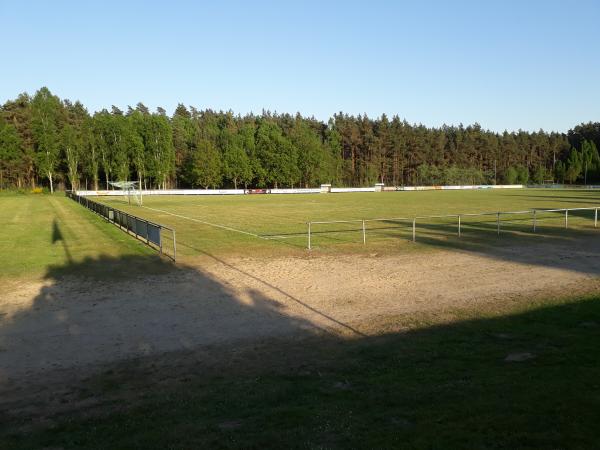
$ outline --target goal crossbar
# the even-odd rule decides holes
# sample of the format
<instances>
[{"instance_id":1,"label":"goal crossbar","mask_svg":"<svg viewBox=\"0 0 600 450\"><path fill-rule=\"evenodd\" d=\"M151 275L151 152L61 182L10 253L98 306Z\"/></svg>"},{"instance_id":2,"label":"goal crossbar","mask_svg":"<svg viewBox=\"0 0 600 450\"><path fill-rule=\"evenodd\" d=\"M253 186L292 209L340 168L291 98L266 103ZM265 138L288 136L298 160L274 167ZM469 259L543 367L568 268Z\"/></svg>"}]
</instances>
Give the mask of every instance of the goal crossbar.
<instances>
[{"instance_id":1,"label":"goal crossbar","mask_svg":"<svg viewBox=\"0 0 600 450\"><path fill-rule=\"evenodd\" d=\"M131 204L131 198L133 197L136 204L142 206L143 203L141 186L139 181L109 181L108 184L121 190L126 192L128 199L128 203Z\"/></svg>"}]
</instances>

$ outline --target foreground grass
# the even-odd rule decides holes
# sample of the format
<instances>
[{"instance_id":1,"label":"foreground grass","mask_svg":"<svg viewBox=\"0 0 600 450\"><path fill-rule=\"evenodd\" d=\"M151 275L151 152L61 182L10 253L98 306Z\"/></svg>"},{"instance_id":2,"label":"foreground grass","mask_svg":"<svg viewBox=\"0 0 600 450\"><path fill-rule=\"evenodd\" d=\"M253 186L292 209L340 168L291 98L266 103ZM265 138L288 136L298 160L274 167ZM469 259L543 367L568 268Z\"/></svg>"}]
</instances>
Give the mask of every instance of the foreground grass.
<instances>
[{"instance_id":1,"label":"foreground grass","mask_svg":"<svg viewBox=\"0 0 600 450\"><path fill-rule=\"evenodd\" d=\"M0 440L6 449L57 448L350 448L597 448L600 443L597 425L600 420L600 365L596 364L600 342L600 297L569 302L557 301L538 302L523 306L500 305L493 311L457 312L443 320L435 316L397 317L387 323L389 332L384 336L350 341L326 339L276 345L249 350L234 363L207 370L201 363L191 364L185 375L174 368L165 372L173 377L168 383L158 383L152 373L130 367L112 370L92 379L80 390L83 401L88 396L112 398L104 407L87 415L85 410L43 418L46 426L35 425L36 421L6 417L0 429ZM508 354L521 361L506 361Z\"/></svg>"},{"instance_id":2,"label":"foreground grass","mask_svg":"<svg viewBox=\"0 0 600 450\"><path fill-rule=\"evenodd\" d=\"M519 210L537 208L600 207L600 191L519 189L514 190L438 191L312 195L200 196L145 196L143 208L128 205L122 198L100 197L96 199L176 229L180 255L195 256L204 252L219 254L256 255L306 254L306 221L348 220L482 212ZM363 248L360 224L314 225L313 230L313 245L317 252L361 252L384 251L388 249L410 251L408 243L412 236L412 221L367 223L367 246ZM496 237L495 215L485 218L463 218L463 237L493 241ZM419 221L417 237L453 238L456 234L456 218L451 219ZM538 232L564 233L563 214L538 216ZM502 225L505 232L531 233L532 218L527 216L506 216L502 219L511 222ZM571 215L570 223L571 228L590 229L593 225L593 210Z\"/></svg>"},{"instance_id":3,"label":"foreground grass","mask_svg":"<svg viewBox=\"0 0 600 450\"><path fill-rule=\"evenodd\" d=\"M0 198L0 280L43 276L51 266L66 267L86 259L93 259L100 256L121 257L139 255L154 256L154 252L105 221L61 194L43 195L4 194ZM155 262L149 257L147 269ZM113 275L121 272L112 268ZM101 270L89 275L100 275Z\"/></svg>"}]
</instances>

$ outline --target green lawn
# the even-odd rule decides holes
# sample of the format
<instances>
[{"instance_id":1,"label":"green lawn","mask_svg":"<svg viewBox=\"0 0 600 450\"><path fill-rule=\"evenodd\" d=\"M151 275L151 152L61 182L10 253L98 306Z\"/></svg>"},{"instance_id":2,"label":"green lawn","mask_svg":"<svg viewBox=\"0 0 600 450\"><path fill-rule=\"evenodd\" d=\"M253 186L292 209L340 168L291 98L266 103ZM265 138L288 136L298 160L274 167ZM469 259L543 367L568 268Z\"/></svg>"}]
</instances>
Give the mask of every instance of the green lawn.
<instances>
[{"instance_id":1,"label":"green lawn","mask_svg":"<svg viewBox=\"0 0 600 450\"><path fill-rule=\"evenodd\" d=\"M129 206L122 197L96 197L97 200L176 229L180 255L191 256L204 252L250 255L259 253L280 254L288 253L303 254L307 244L307 221L347 220L404 217L409 219L415 216L506 211L540 208L600 207L600 191L519 189L515 190L441 191L296 195L213 196L145 196L144 207ZM360 222L348 224L313 225L312 245L318 251L363 251ZM405 243L412 238L412 220L379 222L366 222L367 251L380 250ZM453 238L457 232L457 218L444 219L419 219L417 225L417 239L424 237ZM496 236L496 216L475 218L462 217L463 238L471 236L491 240ZM532 228L532 215L503 215L502 230L529 234ZM538 233L563 232L564 213L538 214ZM570 228L589 229L593 227L593 210L570 215L569 223Z\"/></svg>"},{"instance_id":2,"label":"green lawn","mask_svg":"<svg viewBox=\"0 0 600 450\"><path fill-rule=\"evenodd\" d=\"M148 263L146 270L158 262L154 251L150 249L92 213L61 194L49 195L10 195L2 194L0 198L0 279L29 279L45 275L50 267L63 267L67 273L70 265L105 257L121 258L135 256L146 256ZM103 267L94 267L94 276L102 273ZM110 267L111 272L118 274L123 272Z\"/></svg>"},{"instance_id":3,"label":"green lawn","mask_svg":"<svg viewBox=\"0 0 600 450\"><path fill-rule=\"evenodd\" d=\"M105 398L103 403L88 411L52 415L41 420L11 419L0 420L0 439L4 449L61 448L65 449L118 448L130 449L267 448L547 449L552 448L587 449L599 447L598 426L600 419L600 367L597 362L600 339L600 297L568 302L548 301L516 306L509 303L493 306L493 311L456 312L453 323L443 323L435 316L387 317L393 329L385 336L349 341L328 340L259 346L221 358L237 361L206 369L202 362L211 355L188 359L185 371L180 364L157 374L150 365L124 365L94 377L78 388L78 401Z\"/></svg>"}]
</instances>

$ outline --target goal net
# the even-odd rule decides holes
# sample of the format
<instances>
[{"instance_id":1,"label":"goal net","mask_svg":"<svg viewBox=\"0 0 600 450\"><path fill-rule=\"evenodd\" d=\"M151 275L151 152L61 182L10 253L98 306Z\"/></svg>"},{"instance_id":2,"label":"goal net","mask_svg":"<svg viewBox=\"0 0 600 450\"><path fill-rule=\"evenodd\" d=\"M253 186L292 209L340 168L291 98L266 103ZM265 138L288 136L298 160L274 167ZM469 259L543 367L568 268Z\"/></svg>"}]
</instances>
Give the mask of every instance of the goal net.
<instances>
[{"instance_id":1,"label":"goal net","mask_svg":"<svg viewBox=\"0 0 600 450\"><path fill-rule=\"evenodd\" d=\"M139 181L109 181L109 184L114 187L120 189L125 192L125 195L129 204L136 204L141 206L143 202L142 193L141 187Z\"/></svg>"}]
</instances>

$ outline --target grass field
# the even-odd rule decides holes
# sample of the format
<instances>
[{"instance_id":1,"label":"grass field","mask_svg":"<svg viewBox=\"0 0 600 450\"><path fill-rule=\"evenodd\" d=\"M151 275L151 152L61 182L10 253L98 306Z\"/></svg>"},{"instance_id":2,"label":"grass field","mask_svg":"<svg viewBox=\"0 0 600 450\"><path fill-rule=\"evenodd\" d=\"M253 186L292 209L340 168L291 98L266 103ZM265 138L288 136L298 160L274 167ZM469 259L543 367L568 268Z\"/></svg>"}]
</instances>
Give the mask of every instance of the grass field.
<instances>
[{"instance_id":1,"label":"grass field","mask_svg":"<svg viewBox=\"0 0 600 450\"><path fill-rule=\"evenodd\" d=\"M600 192L565 190L509 190L270 196L145 197L146 208L126 205L122 199L104 197L99 200L176 229L181 261L176 265L63 195L0 195L0 422L0 448L10 450L41 448L83 449L120 448L160 449L217 448L533 448L597 448L600 416L600 371L597 360L600 337L600 299L598 295L598 237L591 214L570 217L570 230L564 230L561 215L541 222L537 235L531 235L530 222L505 223L508 233L497 238L493 224L466 225L462 240L453 235L453 224L422 224L416 245L410 244L404 229L371 230L364 248L357 230L316 237L314 258L306 258L305 221L334 220L524 209L600 206ZM6 384L11 368L3 365L15 349L41 360L52 354L74 362L98 351L124 351L125 343L151 350L151 342L224 333L261 324L296 326L296 334L263 336L166 352L140 352L138 358L114 360L86 369L76 364L34 373ZM336 278L308 273L321 260L321 268L339 259L363 283L373 282L374 290L359 298L332 298L337 303L322 313L338 321L347 312L361 334L307 331L291 313L302 308L318 313L341 286L320 290L316 281ZM532 297L519 295L519 287L506 296L491 292L488 303L473 298L449 304L442 301L452 287L458 299L495 278L513 281L518 273L522 283L545 287L568 283L555 297L534 286ZM459 252L447 252L448 247L464 249L472 240L484 247L527 242L525 255L516 244L506 251ZM383 302L381 291L397 306L376 317L366 313ZM450 279L478 268L461 260L491 266L481 277ZM433 287L421 292L417 274L402 266L418 264L427 274L422 284ZM260 270L267 260L273 270L281 262L283 275ZM385 251L389 264L369 270ZM423 252L440 246L446 250L437 252L402 256L406 252ZM410 310L412 290L416 303L434 307ZM197 259L205 253L229 258ZM133 335L133 343L118 342ZM341 271L344 282L353 276ZM583 287L574 295L577 282Z\"/></svg>"},{"instance_id":2,"label":"grass field","mask_svg":"<svg viewBox=\"0 0 600 450\"><path fill-rule=\"evenodd\" d=\"M109 224L62 195L5 195L0 195L0 223L2 227L0 234L0 279L16 278L29 279L44 275L50 267L65 267L100 257L125 258L131 256L148 257L149 263L145 268L139 267L140 271L149 270L155 262L154 251L142 245ZM103 272L102 267L94 267L92 276L100 276ZM122 272L106 267L111 276ZM128 268L124 266L125 272L139 269Z\"/></svg>"},{"instance_id":3,"label":"grass field","mask_svg":"<svg viewBox=\"0 0 600 450\"><path fill-rule=\"evenodd\" d=\"M419 216L541 209L589 207L600 206L600 191L520 189L515 190L439 191L313 195L199 196L145 196L144 207L129 206L123 197L96 197L96 200L177 229L180 255L191 256L204 252L250 255L257 253L301 253L307 246L307 221L331 221L402 217L410 220L368 222L366 234L369 245L362 247L361 223L312 225L312 246L318 250L327 252L370 251L401 247L412 238L412 217ZM439 219L418 219L417 228L417 240L436 238L453 239L457 233L457 218ZM462 217L462 236L496 240L496 215L482 217ZM529 234L532 229L532 215L502 215L502 230ZM564 213L541 214L537 216L538 233L564 232ZM581 229L593 227L594 211L581 211L570 215L568 226Z\"/></svg>"}]
</instances>

